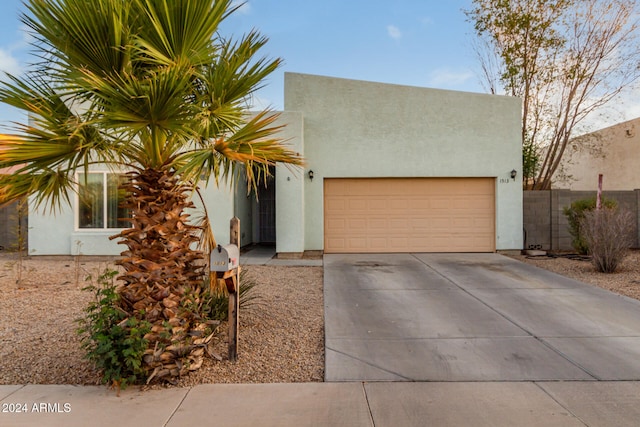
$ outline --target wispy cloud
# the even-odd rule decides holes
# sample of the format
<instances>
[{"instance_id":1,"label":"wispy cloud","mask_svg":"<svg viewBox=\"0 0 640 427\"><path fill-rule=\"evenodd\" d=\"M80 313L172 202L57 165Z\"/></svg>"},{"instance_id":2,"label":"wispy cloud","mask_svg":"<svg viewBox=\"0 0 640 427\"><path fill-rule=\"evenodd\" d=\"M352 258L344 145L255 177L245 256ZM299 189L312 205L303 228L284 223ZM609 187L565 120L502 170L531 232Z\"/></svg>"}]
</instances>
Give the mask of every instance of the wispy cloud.
<instances>
[{"instance_id":1,"label":"wispy cloud","mask_svg":"<svg viewBox=\"0 0 640 427\"><path fill-rule=\"evenodd\" d=\"M387 28L387 32L389 36L393 39L397 40L401 38L402 38L402 33L399 28L393 25L388 25Z\"/></svg>"},{"instance_id":2,"label":"wispy cloud","mask_svg":"<svg viewBox=\"0 0 640 427\"><path fill-rule=\"evenodd\" d=\"M14 75L19 75L22 70L19 62L17 58L12 55L10 51L0 48L0 70Z\"/></svg>"},{"instance_id":3,"label":"wispy cloud","mask_svg":"<svg viewBox=\"0 0 640 427\"><path fill-rule=\"evenodd\" d=\"M33 36L30 34L29 29L26 25L22 24L19 29L19 31L16 35L17 37L12 39L8 37L5 41L6 43L0 46L0 71L9 73L15 76L20 75L24 70L23 58L33 40Z\"/></svg>"},{"instance_id":4,"label":"wispy cloud","mask_svg":"<svg viewBox=\"0 0 640 427\"><path fill-rule=\"evenodd\" d=\"M628 88L612 100L605 105L593 111L588 115L584 119L575 134L587 133L640 117L640 102L637 98L637 88Z\"/></svg>"},{"instance_id":5,"label":"wispy cloud","mask_svg":"<svg viewBox=\"0 0 640 427\"><path fill-rule=\"evenodd\" d=\"M449 68L440 68L433 71L429 74L429 79L428 81L430 86L439 87L453 87L460 86L464 84L474 77L474 73L468 70L453 70Z\"/></svg>"}]
</instances>

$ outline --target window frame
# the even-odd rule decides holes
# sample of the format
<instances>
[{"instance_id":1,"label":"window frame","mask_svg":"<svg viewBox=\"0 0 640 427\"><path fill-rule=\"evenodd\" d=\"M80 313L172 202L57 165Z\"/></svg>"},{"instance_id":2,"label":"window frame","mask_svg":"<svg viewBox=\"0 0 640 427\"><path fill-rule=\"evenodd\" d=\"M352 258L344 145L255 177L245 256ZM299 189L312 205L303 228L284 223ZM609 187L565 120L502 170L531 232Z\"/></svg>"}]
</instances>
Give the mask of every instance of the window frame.
<instances>
[{"instance_id":1,"label":"window frame","mask_svg":"<svg viewBox=\"0 0 640 427\"><path fill-rule=\"evenodd\" d=\"M102 175L102 205L103 227L80 227L80 194L81 188L84 184L85 177L84 179L85 172L76 172L75 177L77 184L77 190L75 195L74 218L74 228L76 232L90 233L101 232L116 232L129 228L127 227L108 227L109 223L109 196L108 185L109 175L123 175L125 174L111 171L99 170L91 170L86 173L89 174Z\"/></svg>"}]
</instances>

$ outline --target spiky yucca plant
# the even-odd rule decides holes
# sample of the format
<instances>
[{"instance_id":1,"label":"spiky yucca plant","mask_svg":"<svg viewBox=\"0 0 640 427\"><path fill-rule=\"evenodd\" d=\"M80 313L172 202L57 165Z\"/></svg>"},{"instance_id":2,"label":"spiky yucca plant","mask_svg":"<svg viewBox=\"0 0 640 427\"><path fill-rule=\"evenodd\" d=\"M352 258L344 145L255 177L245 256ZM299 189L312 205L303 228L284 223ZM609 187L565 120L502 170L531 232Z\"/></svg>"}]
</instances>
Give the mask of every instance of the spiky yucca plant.
<instances>
[{"instance_id":1,"label":"spiky yucca plant","mask_svg":"<svg viewBox=\"0 0 640 427\"><path fill-rule=\"evenodd\" d=\"M144 360L149 378L173 378L198 365L202 349L198 342L205 328L196 310L201 295L203 253L196 249L198 227L190 224L185 209L191 206L189 198L200 180L234 179L238 165L244 167L251 187L267 176L269 167L279 161L299 166L303 159L282 145L276 134L280 127L274 125L277 115L267 110L247 118L247 100L281 61L255 57L267 40L254 31L236 40L220 36L219 24L235 10L230 0L28 0L22 19L33 35L37 61L23 77L7 76L0 87L0 101L22 109L30 115L32 122L19 124L0 140L0 168L18 168L13 174L0 176L0 203L30 196L35 207L48 206L54 209L69 201L77 184L76 171L88 172L94 164L110 165L114 170L129 172L124 187L127 208L132 212L131 227L114 236L127 248L120 263L125 269L118 292L127 315L153 324Z\"/></svg>"}]
</instances>

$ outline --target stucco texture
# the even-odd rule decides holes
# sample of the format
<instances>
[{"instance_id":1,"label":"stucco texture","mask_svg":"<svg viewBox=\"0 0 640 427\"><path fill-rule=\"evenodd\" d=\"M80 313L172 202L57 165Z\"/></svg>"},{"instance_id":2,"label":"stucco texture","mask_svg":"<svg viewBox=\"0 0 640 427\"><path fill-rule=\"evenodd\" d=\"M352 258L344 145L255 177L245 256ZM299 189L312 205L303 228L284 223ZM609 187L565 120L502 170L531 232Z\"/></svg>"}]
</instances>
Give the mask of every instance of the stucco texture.
<instances>
[{"instance_id":1,"label":"stucco texture","mask_svg":"<svg viewBox=\"0 0 640 427\"><path fill-rule=\"evenodd\" d=\"M393 177L496 177L496 250L520 249L522 245L522 190L519 178L513 180L509 177L511 169L521 173L520 117L522 104L518 98L412 87L291 73L285 73L285 110L303 112L304 157L308 160L306 170L314 170L314 180L304 179L305 233L304 250L321 250L323 246L323 204L322 183L324 178Z\"/></svg>"},{"instance_id":2,"label":"stucco texture","mask_svg":"<svg viewBox=\"0 0 640 427\"><path fill-rule=\"evenodd\" d=\"M521 102L518 98L412 87L291 73L285 73L285 109L278 123L287 125L280 135L290 147L304 156L307 165L303 168L290 168L280 165L276 168L276 250L281 253L296 253L323 250L324 241L323 208L323 178L430 177L462 178L466 177L493 178L496 184L496 250L521 249L523 245L520 124ZM47 212L31 211L29 221L29 246L31 254L81 254L112 255L123 249L107 237L118 232L79 230L75 224L74 207L69 207L53 217ZM255 241L255 217L252 213L252 201L243 186L232 190L222 184L220 189L211 184L203 193L218 241L227 244L229 219L236 214L243 218L243 244ZM514 180L509 177L514 168L519 176ZM314 170L314 179L310 180L307 173Z\"/></svg>"}]
</instances>

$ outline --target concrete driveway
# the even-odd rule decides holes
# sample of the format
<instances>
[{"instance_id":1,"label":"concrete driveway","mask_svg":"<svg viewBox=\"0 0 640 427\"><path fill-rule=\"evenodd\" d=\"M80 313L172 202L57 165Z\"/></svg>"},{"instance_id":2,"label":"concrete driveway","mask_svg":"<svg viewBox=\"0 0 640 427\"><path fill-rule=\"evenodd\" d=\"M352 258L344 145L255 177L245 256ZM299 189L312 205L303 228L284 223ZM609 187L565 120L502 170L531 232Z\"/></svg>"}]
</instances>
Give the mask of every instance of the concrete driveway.
<instances>
[{"instance_id":1,"label":"concrete driveway","mask_svg":"<svg viewBox=\"0 0 640 427\"><path fill-rule=\"evenodd\" d=\"M324 255L324 287L326 350L325 381L533 381L576 380L640 380L640 302L584 284L497 254L350 254L346 255Z\"/></svg>"}]
</instances>

